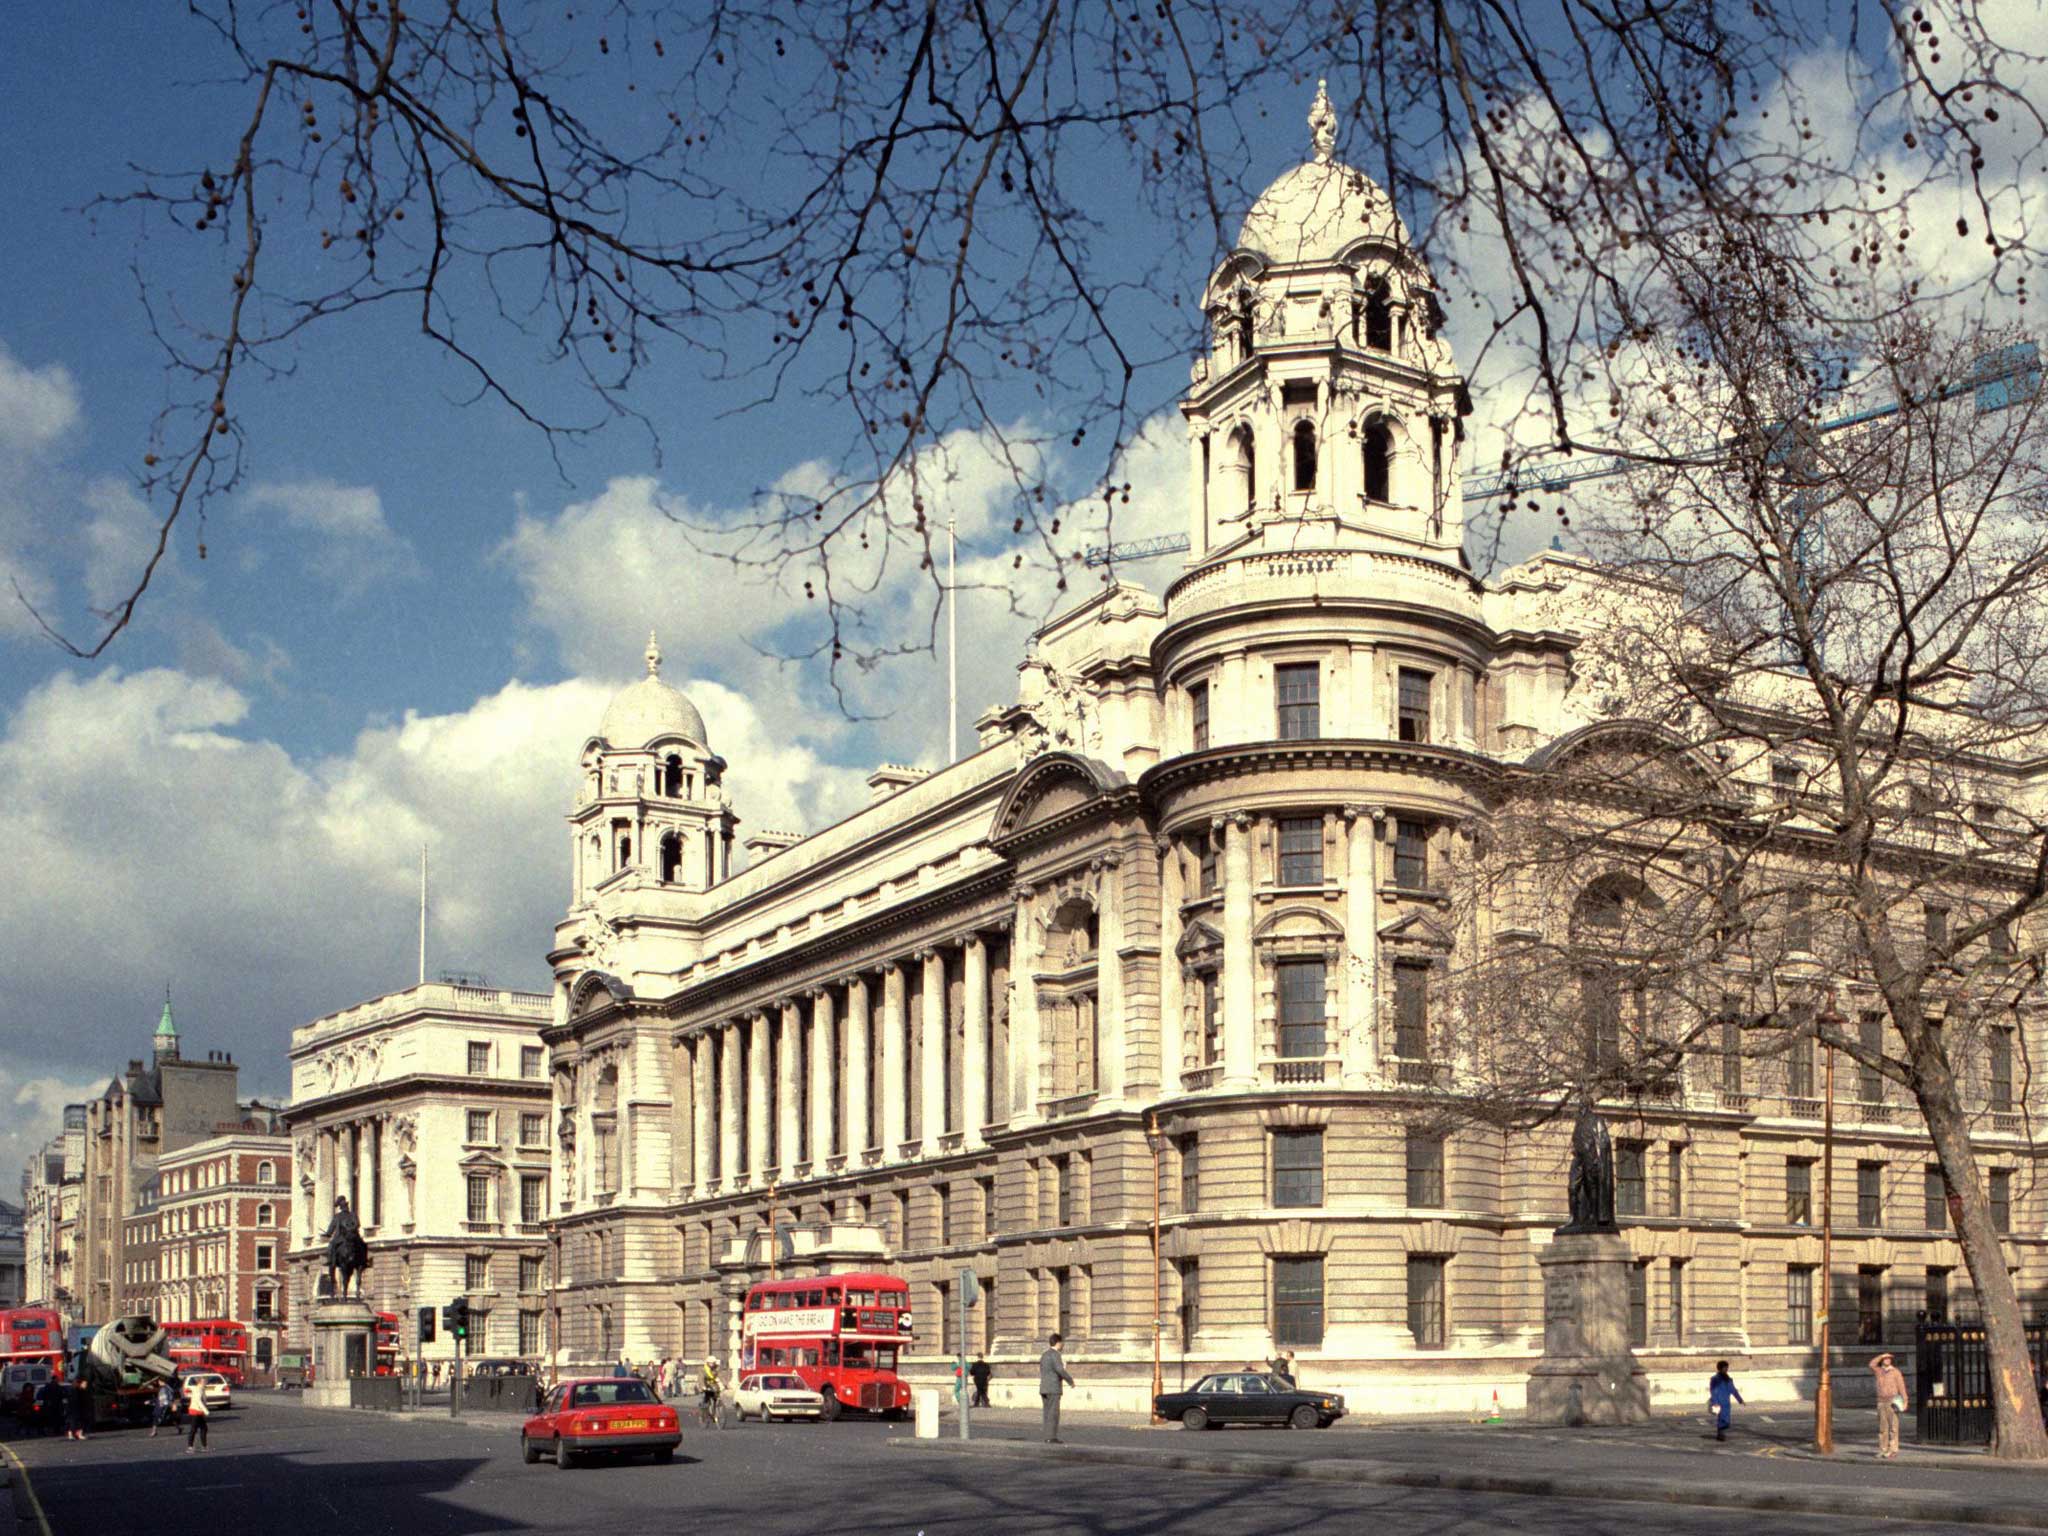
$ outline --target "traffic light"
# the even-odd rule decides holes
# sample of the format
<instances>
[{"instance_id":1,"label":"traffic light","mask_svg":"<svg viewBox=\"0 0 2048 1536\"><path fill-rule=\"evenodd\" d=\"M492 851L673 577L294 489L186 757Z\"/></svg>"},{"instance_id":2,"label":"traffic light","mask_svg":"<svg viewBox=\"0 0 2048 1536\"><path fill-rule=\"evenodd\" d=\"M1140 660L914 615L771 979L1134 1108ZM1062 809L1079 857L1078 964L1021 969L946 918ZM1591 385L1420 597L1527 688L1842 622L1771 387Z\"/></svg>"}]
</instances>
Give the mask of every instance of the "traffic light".
<instances>
[{"instance_id":1,"label":"traffic light","mask_svg":"<svg viewBox=\"0 0 2048 1536\"><path fill-rule=\"evenodd\" d=\"M466 1296L457 1298L442 1308L442 1322L452 1339L466 1340L469 1320L469 1304Z\"/></svg>"},{"instance_id":2,"label":"traffic light","mask_svg":"<svg viewBox=\"0 0 2048 1536\"><path fill-rule=\"evenodd\" d=\"M437 1338L435 1309L431 1306L420 1306L418 1310L418 1342L422 1344L432 1342Z\"/></svg>"}]
</instances>

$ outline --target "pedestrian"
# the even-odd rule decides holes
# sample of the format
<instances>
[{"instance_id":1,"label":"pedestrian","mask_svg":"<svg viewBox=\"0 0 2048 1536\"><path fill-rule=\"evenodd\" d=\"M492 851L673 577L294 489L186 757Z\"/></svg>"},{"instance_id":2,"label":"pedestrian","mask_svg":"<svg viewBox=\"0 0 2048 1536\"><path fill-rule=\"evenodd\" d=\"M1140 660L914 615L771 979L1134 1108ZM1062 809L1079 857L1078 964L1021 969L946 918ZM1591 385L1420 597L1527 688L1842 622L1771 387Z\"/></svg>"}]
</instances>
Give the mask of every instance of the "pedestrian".
<instances>
[{"instance_id":1,"label":"pedestrian","mask_svg":"<svg viewBox=\"0 0 2048 1536\"><path fill-rule=\"evenodd\" d=\"M173 1388L169 1379L160 1380L153 1401L150 1437L154 1438L172 1415L174 1404Z\"/></svg>"},{"instance_id":2,"label":"pedestrian","mask_svg":"<svg viewBox=\"0 0 2048 1536\"><path fill-rule=\"evenodd\" d=\"M1267 1363L1267 1372L1290 1388L1294 1385L1291 1372L1291 1362L1284 1354L1276 1352L1275 1356Z\"/></svg>"},{"instance_id":3,"label":"pedestrian","mask_svg":"<svg viewBox=\"0 0 2048 1536\"><path fill-rule=\"evenodd\" d=\"M64 1399L66 1414L66 1438L82 1442L87 1439L87 1431L91 1414L90 1390L82 1380L75 1380L68 1385Z\"/></svg>"},{"instance_id":4,"label":"pedestrian","mask_svg":"<svg viewBox=\"0 0 2048 1536\"><path fill-rule=\"evenodd\" d=\"M208 1449L208 1438L210 1413L205 1402L204 1387L188 1391L186 1405L188 1424L188 1443L186 1448L187 1454Z\"/></svg>"},{"instance_id":5,"label":"pedestrian","mask_svg":"<svg viewBox=\"0 0 2048 1536\"><path fill-rule=\"evenodd\" d=\"M1877 1403L1878 1437L1878 1459L1895 1459L1899 1446L1899 1418L1906 1406L1906 1386L1904 1377L1890 1353L1883 1353L1871 1362Z\"/></svg>"},{"instance_id":6,"label":"pedestrian","mask_svg":"<svg viewBox=\"0 0 2048 1536\"><path fill-rule=\"evenodd\" d=\"M1290 1384L1298 1388L1299 1382L1295 1351L1291 1349L1284 1352L1284 1357L1286 1366L1285 1373Z\"/></svg>"},{"instance_id":7,"label":"pedestrian","mask_svg":"<svg viewBox=\"0 0 2048 1536\"><path fill-rule=\"evenodd\" d=\"M66 1415L66 1389L62 1381L54 1374L38 1389L36 1400L35 1431L38 1436L45 1436L58 1430Z\"/></svg>"},{"instance_id":8,"label":"pedestrian","mask_svg":"<svg viewBox=\"0 0 2048 1536\"><path fill-rule=\"evenodd\" d=\"M990 1406L988 1389L992 1374L992 1369L983 1355L978 1354L970 1369L970 1375L973 1385L973 1396L971 1406L978 1408L986 1408Z\"/></svg>"},{"instance_id":9,"label":"pedestrian","mask_svg":"<svg viewBox=\"0 0 2048 1536\"><path fill-rule=\"evenodd\" d=\"M1062 1443L1059 1436L1061 1404L1064 1385L1075 1385L1075 1380L1067 1369L1060 1353L1062 1334L1055 1332L1050 1335L1048 1348L1042 1352L1039 1363L1040 1373L1039 1384L1042 1406L1042 1425L1045 1442L1055 1444Z\"/></svg>"},{"instance_id":10,"label":"pedestrian","mask_svg":"<svg viewBox=\"0 0 2048 1536\"><path fill-rule=\"evenodd\" d=\"M1732 1417L1731 1403L1740 1403L1744 1401L1730 1375L1727 1360L1718 1360L1709 1384L1709 1406L1716 1425L1716 1440L1725 1442Z\"/></svg>"}]
</instances>

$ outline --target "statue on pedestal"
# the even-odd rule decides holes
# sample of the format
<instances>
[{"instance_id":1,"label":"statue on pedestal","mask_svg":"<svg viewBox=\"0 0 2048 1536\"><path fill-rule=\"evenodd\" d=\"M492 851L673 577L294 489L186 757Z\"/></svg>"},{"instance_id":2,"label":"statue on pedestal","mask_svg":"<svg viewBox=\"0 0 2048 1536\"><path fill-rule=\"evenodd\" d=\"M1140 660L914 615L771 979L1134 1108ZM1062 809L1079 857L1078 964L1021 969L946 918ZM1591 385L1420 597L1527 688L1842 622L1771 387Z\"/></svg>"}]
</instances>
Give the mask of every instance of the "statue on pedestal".
<instances>
[{"instance_id":1,"label":"statue on pedestal","mask_svg":"<svg viewBox=\"0 0 2048 1536\"><path fill-rule=\"evenodd\" d=\"M323 1295L346 1296L351 1280L355 1282L357 1297L361 1296L360 1276L370 1267L370 1256L355 1216L345 1196L337 1196L333 1216L323 1236L326 1246L326 1272L321 1289Z\"/></svg>"},{"instance_id":2,"label":"statue on pedestal","mask_svg":"<svg viewBox=\"0 0 2048 1536\"><path fill-rule=\"evenodd\" d=\"M1601 1118L1590 1104L1583 1106L1574 1128L1568 1186L1569 1221L1557 1229L1560 1234L1617 1232L1613 1154L1609 1133Z\"/></svg>"}]
</instances>

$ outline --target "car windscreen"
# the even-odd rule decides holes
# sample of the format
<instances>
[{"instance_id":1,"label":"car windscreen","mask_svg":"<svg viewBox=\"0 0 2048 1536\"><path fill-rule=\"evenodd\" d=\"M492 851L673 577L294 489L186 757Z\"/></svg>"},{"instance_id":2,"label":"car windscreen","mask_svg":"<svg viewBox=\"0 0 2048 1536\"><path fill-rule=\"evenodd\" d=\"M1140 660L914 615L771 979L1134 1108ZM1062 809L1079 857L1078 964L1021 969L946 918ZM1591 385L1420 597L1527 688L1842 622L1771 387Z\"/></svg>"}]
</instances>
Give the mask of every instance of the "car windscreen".
<instances>
[{"instance_id":1,"label":"car windscreen","mask_svg":"<svg viewBox=\"0 0 2048 1536\"><path fill-rule=\"evenodd\" d=\"M656 1400L644 1383L630 1379L582 1384L574 1389L573 1406L579 1408L609 1406L623 1404L653 1404Z\"/></svg>"},{"instance_id":2,"label":"car windscreen","mask_svg":"<svg viewBox=\"0 0 2048 1536\"><path fill-rule=\"evenodd\" d=\"M788 1375L779 1375L760 1378L759 1384L762 1389L780 1391L797 1391L806 1390L800 1378Z\"/></svg>"}]
</instances>

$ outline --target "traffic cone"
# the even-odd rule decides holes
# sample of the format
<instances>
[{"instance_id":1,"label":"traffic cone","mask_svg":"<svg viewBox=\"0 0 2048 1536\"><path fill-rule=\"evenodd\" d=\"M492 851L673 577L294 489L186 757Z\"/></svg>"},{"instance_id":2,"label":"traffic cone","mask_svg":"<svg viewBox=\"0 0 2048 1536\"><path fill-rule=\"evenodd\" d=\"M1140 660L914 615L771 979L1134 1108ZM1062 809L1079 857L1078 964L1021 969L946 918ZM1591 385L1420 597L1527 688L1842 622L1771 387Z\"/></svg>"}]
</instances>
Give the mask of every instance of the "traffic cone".
<instances>
[{"instance_id":1,"label":"traffic cone","mask_svg":"<svg viewBox=\"0 0 2048 1536\"><path fill-rule=\"evenodd\" d=\"M1497 1387L1492 1393L1492 1412L1484 1422L1488 1423L1503 1423L1504 1419L1499 1400Z\"/></svg>"}]
</instances>

